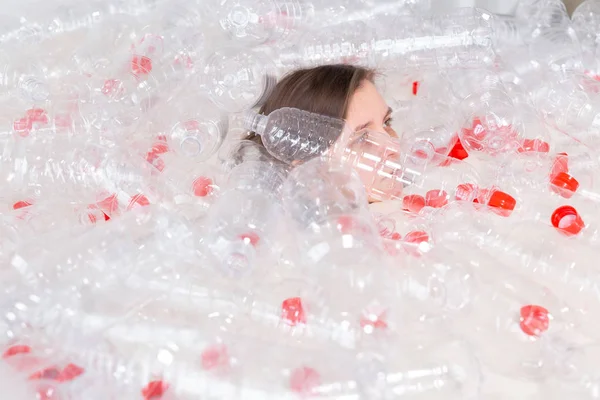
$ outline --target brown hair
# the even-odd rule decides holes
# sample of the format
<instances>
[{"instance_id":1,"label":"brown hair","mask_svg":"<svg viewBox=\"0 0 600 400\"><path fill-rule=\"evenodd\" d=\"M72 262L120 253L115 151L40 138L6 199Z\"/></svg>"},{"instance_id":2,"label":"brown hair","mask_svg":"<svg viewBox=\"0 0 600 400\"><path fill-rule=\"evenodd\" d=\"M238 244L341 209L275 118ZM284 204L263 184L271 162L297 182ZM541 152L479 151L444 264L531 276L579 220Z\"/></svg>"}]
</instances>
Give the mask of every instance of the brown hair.
<instances>
[{"instance_id":1,"label":"brown hair","mask_svg":"<svg viewBox=\"0 0 600 400\"><path fill-rule=\"evenodd\" d=\"M324 65L312 68L296 70L285 77L276 85L273 91L259 110L260 114L267 115L278 109L286 107L294 108L335 118L345 119L351 97L365 80L372 81L375 77L374 71L361 67L342 64L335 64L331 65ZM251 132L247 139L262 145L262 141L259 135Z\"/></svg>"}]
</instances>

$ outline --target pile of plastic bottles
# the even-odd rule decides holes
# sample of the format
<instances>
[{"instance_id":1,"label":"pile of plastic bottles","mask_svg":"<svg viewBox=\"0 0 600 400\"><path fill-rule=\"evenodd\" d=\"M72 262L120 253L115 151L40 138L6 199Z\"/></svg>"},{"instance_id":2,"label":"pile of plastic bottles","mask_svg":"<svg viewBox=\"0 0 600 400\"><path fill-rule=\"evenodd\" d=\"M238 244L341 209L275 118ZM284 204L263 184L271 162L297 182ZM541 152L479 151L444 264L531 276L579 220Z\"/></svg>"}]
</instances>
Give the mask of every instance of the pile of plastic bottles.
<instances>
[{"instance_id":1,"label":"pile of plastic bottles","mask_svg":"<svg viewBox=\"0 0 600 400\"><path fill-rule=\"evenodd\" d=\"M600 0L586 0L570 18L560 0L520 0L513 15L496 15L481 9L461 8L439 15L427 0L69 0L38 2L26 0L3 7L0 23L0 386L3 398L19 400L194 399L455 399L600 399L600 378L596 357L600 352L600 141ZM346 62L378 69L378 83L393 110L398 139L370 130L354 136L343 120L283 107L267 116L256 113L280 77L294 68ZM261 136L264 147L243 138L249 130Z\"/></svg>"}]
</instances>

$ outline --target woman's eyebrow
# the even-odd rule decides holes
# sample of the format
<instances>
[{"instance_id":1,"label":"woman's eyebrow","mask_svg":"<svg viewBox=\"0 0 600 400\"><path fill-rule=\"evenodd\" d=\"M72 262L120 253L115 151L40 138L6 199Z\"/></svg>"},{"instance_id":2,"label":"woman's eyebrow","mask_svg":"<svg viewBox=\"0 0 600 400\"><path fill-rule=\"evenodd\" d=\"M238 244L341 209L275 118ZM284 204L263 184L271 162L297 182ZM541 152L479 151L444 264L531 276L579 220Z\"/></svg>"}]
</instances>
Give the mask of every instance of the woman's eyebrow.
<instances>
[{"instance_id":1,"label":"woman's eyebrow","mask_svg":"<svg viewBox=\"0 0 600 400\"><path fill-rule=\"evenodd\" d=\"M393 109L390 107L389 106L386 114L384 118L384 120L391 116L392 112L393 114Z\"/></svg>"},{"instance_id":2,"label":"woman's eyebrow","mask_svg":"<svg viewBox=\"0 0 600 400\"><path fill-rule=\"evenodd\" d=\"M356 131L359 131L365 129L374 122L370 121L356 128Z\"/></svg>"}]
</instances>

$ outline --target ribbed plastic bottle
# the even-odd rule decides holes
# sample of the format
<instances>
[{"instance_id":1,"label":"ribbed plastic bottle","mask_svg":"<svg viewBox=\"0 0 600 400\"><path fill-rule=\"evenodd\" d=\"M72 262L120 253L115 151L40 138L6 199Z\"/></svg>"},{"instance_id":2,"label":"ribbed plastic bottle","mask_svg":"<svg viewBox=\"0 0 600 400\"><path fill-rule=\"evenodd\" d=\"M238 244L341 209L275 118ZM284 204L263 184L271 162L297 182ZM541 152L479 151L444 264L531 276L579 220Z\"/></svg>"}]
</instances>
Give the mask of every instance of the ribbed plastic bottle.
<instances>
[{"instance_id":1,"label":"ribbed plastic bottle","mask_svg":"<svg viewBox=\"0 0 600 400\"><path fill-rule=\"evenodd\" d=\"M304 38L300 44L284 53L281 60L284 64L308 66L325 63L359 62L374 65L391 61L397 67L434 68L460 68L479 67L490 64L495 60L491 15L484 11L471 8L463 8L444 15L417 18L400 15L391 23L378 25L376 19L372 21L344 23L317 31ZM391 33L388 28L392 25L400 28L400 32ZM351 36L347 37L347 32L351 32Z\"/></svg>"},{"instance_id":2,"label":"ribbed plastic bottle","mask_svg":"<svg viewBox=\"0 0 600 400\"><path fill-rule=\"evenodd\" d=\"M252 112L248 114L245 125L249 130L261 136L262 142L269 153L278 160L288 164L303 162L327 153L334 153L340 149L349 135L349 131L346 126L344 120L334 118L297 109L287 107L278 109L266 116Z\"/></svg>"},{"instance_id":3,"label":"ribbed plastic bottle","mask_svg":"<svg viewBox=\"0 0 600 400\"><path fill-rule=\"evenodd\" d=\"M405 153L399 141L384 133L372 131L364 131L347 146L342 161L356 170L366 188L369 199L373 201L398 200L403 202L406 209L413 212L418 212L427 205L438 209L452 201L459 200L472 201L478 197L478 190L481 184L478 174L468 163L433 154L431 158L419 148L412 154Z\"/></svg>"},{"instance_id":4,"label":"ribbed plastic bottle","mask_svg":"<svg viewBox=\"0 0 600 400\"><path fill-rule=\"evenodd\" d=\"M37 71L32 68L28 68L14 62L12 58L7 54L0 54L0 87L5 91L16 93L28 100L38 102L46 100L50 95L49 89L41 71Z\"/></svg>"}]
</instances>

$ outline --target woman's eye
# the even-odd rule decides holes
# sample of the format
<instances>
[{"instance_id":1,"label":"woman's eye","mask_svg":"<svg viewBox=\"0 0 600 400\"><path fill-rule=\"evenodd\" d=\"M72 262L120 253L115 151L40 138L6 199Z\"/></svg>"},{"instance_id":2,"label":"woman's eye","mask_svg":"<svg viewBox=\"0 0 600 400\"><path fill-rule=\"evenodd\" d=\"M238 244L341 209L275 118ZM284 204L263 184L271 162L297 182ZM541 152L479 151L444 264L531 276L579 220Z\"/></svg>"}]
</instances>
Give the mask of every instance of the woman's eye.
<instances>
[{"instance_id":1,"label":"woman's eye","mask_svg":"<svg viewBox=\"0 0 600 400\"><path fill-rule=\"evenodd\" d=\"M394 119L390 118L385 121L385 125L389 127L392 124L393 120Z\"/></svg>"}]
</instances>

